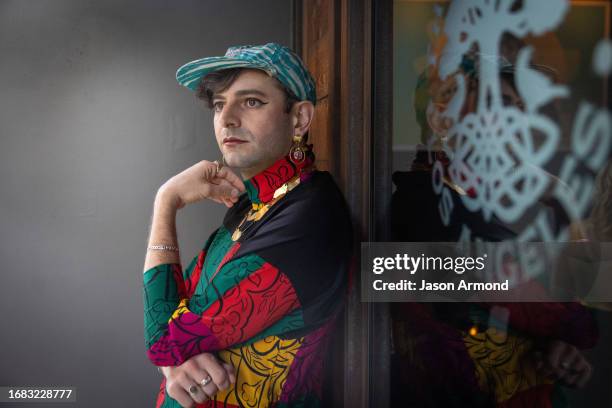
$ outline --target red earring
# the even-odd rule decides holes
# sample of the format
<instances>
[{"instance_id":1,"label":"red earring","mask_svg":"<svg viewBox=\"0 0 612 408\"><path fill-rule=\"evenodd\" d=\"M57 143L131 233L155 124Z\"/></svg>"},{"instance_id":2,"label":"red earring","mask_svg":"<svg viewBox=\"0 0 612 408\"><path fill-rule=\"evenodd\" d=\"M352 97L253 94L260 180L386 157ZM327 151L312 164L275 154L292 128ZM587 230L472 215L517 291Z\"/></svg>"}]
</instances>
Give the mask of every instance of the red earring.
<instances>
[{"instance_id":1,"label":"red earring","mask_svg":"<svg viewBox=\"0 0 612 408\"><path fill-rule=\"evenodd\" d=\"M293 138L293 144L289 152L289 158L291 162L297 165L303 163L306 158L306 151L304 141L302 135L295 135Z\"/></svg>"}]
</instances>

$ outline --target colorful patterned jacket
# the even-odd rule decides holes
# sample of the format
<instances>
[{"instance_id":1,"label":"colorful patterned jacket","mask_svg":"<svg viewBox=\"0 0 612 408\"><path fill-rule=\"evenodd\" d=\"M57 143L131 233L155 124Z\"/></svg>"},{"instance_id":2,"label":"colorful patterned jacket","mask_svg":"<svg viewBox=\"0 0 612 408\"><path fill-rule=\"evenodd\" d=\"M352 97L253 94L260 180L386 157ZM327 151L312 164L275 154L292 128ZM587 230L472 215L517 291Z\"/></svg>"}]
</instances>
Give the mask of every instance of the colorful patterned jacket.
<instances>
[{"instance_id":1,"label":"colorful patterned jacket","mask_svg":"<svg viewBox=\"0 0 612 408\"><path fill-rule=\"evenodd\" d=\"M320 402L323 355L328 334L346 293L352 237L350 217L342 195L329 173L314 170L309 162L297 167L286 158L282 158L267 169L245 182L247 190L235 205L228 210L222 224L210 237L185 270L178 264L162 264L145 271L143 292L146 348L149 359L157 366L175 366L202 352L216 353L218 358L234 366L237 378L235 385L198 407L251 407L316 406ZM248 225L236 241L231 236L250 209L272 202L275 190L298 176L299 184L271 206L259 220ZM159 388L156 407L180 407L178 403L166 394L164 379Z\"/></svg>"}]
</instances>

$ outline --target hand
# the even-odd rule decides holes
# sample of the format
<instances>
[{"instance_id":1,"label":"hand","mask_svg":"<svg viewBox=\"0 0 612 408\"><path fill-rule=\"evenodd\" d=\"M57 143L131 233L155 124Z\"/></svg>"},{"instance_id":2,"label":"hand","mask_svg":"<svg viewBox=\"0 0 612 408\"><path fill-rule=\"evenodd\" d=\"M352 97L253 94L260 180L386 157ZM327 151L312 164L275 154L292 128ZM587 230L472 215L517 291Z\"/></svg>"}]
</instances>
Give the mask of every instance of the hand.
<instances>
[{"instance_id":1,"label":"hand","mask_svg":"<svg viewBox=\"0 0 612 408\"><path fill-rule=\"evenodd\" d=\"M192 357L179 366L162 367L162 371L166 379L166 390L167 394L178 402L182 407L191 408L195 406L195 403L203 403L212 397L219 391L228 389L236 380L234 367L229 364L219 361L212 353L203 353ZM202 381L209 376L212 380L207 385L201 386ZM196 392L189 392L190 388Z\"/></svg>"},{"instance_id":2,"label":"hand","mask_svg":"<svg viewBox=\"0 0 612 408\"><path fill-rule=\"evenodd\" d=\"M544 354L540 353L536 353L536 367L550 377L561 382L570 387L580 388L584 387L590 378L592 373L592 366L578 349L570 344L556 340L549 343L548 347Z\"/></svg>"},{"instance_id":3,"label":"hand","mask_svg":"<svg viewBox=\"0 0 612 408\"><path fill-rule=\"evenodd\" d=\"M182 172L172 177L161 186L158 193L171 202L178 209L182 208L186 205L203 200L207 198L230 207L237 201L240 193L246 190L243 181L227 167L222 167L217 174L217 163L203 160L188 168Z\"/></svg>"}]
</instances>

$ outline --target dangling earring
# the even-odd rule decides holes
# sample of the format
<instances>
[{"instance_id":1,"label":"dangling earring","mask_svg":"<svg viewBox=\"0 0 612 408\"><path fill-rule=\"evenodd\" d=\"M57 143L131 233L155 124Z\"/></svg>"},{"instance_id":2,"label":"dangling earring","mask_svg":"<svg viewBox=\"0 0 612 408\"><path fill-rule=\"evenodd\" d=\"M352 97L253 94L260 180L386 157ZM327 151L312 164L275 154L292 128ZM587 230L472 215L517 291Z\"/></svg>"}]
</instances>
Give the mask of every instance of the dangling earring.
<instances>
[{"instance_id":1,"label":"dangling earring","mask_svg":"<svg viewBox=\"0 0 612 408\"><path fill-rule=\"evenodd\" d=\"M294 135L293 140L293 144L289 152L289 158L291 162L297 165L303 163L306 158L306 146L304 142L304 139L302 135Z\"/></svg>"}]
</instances>

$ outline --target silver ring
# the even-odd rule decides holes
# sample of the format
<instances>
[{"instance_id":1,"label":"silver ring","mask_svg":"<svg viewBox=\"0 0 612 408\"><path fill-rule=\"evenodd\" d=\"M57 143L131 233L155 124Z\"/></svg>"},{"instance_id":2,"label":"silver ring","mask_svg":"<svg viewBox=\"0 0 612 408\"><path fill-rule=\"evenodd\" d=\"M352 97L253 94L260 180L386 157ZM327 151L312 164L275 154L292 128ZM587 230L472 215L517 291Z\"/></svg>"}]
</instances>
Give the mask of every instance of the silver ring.
<instances>
[{"instance_id":1,"label":"silver ring","mask_svg":"<svg viewBox=\"0 0 612 408\"><path fill-rule=\"evenodd\" d=\"M208 376L201 381L200 384L203 387L209 384L212 380L212 379L209 374Z\"/></svg>"},{"instance_id":2,"label":"silver ring","mask_svg":"<svg viewBox=\"0 0 612 408\"><path fill-rule=\"evenodd\" d=\"M571 367L571 364L570 363L566 361L567 362L563 362L560 364L562 368L567 369Z\"/></svg>"},{"instance_id":3,"label":"silver ring","mask_svg":"<svg viewBox=\"0 0 612 408\"><path fill-rule=\"evenodd\" d=\"M197 394L198 390L198 387L195 385L191 385L193 386L190 386L189 390L188 390L190 394L194 395Z\"/></svg>"}]
</instances>

